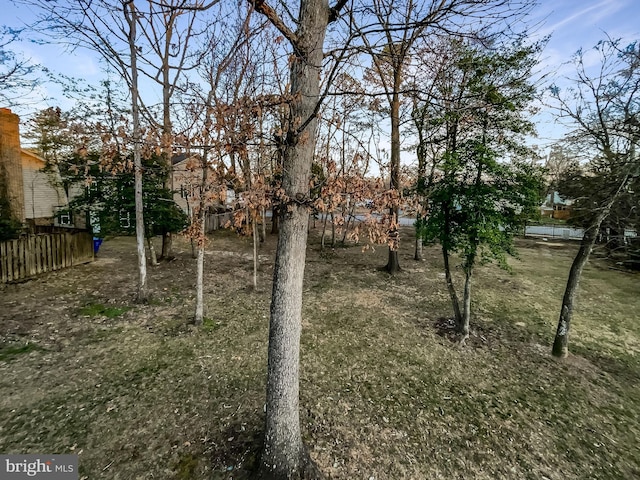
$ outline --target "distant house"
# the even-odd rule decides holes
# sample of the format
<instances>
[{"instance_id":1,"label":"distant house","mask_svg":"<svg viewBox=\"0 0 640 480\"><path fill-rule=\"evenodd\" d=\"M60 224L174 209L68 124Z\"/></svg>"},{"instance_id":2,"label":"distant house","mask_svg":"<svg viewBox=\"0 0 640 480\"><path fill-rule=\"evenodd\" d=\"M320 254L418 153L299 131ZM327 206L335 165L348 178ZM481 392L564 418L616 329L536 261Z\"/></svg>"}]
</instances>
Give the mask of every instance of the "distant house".
<instances>
[{"instance_id":1,"label":"distant house","mask_svg":"<svg viewBox=\"0 0 640 480\"><path fill-rule=\"evenodd\" d=\"M68 209L69 204L67 196L62 186L59 172L55 169L47 169L45 160L36 154L21 148L21 156L23 180L25 216L26 223L32 227L47 225L64 226L73 226L72 218Z\"/></svg>"},{"instance_id":2,"label":"distant house","mask_svg":"<svg viewBox=\"0 0 640 480\"><path fill-rule=\"evenodd\" d=\"M540 208L541 216L544 218L551 218L565 220L571 216L571 212L573 201L569 199L564 199L555 191L548 194L544 202Z\"/></svg>"},{"instance_id":3,"label":"distant house","mask_svg":"<svg viewBox=\"0 0 640 480\"><path fill-rule=\"evenodd\" d=\"M174 192L174 200L178 205L188 216L192 216L194 208L199 200L199 196L202 177L202 168L200 159L196 156L182 153L173 156L172 161L172 188ZM209 207L210 211L226 211L233 205L236 199L235 193L233 189L227 187L225 203ZM210 179L214 177L213 172L209 176Z\"/></svg>"},{"instance_id":4,"label":"distant house","mask_svg":"<svg viewBox=\"0 0 640 480\"><path fill-rule=\"evenodd\" d=\"M46 161L32 151L21 148L19 136L19 117L6 108L0 108L0 196L8 200L11 216L28 227L32 231L44 226L52 226L71 227L75 226L68 210L69 202L61 183L59 172L54 168L46 168Z\"/></svg>"}]
</instances>

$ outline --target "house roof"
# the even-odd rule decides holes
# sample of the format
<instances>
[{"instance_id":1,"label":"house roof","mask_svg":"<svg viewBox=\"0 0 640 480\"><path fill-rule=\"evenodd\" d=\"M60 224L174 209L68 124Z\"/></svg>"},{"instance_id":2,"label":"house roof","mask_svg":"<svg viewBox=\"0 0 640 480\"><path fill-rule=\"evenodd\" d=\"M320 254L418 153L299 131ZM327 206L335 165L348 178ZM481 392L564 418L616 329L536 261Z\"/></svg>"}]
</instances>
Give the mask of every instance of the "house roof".
<instances>
[{"instance_id":1,"label":"house roof","mask_svg":"<svg viewBox=\"0 0 640 480\"><path fill-rule=\"evenodd\" d=\"M34 159L44 164L46 164L46 162L42 157L37 154L36 153L24 148L21 148L21 154L24 155L28 156L29 158Z\"/></svg>"},{"instance_id":2,"label":"house roof","mask_svg":"<svg viewBox=\"0 0 640 480\"><path fill-rule=\"evenodd\" d=\"M176 165L185 161L191 158L200 158L198 154L197 153L193 153L183 152L184 153L175 154L172 156L171 161L172 165Z\"/></svg>"},{"instance_id":3,"label":"house roof","mask_svg":"<svg viewBox=\"0 0 640 480\"><path fill-rule=\"evenodd\" d=\"M572 205L573 201L574 200L562 198L557 191L554 191L553 194L548 194L546 197L544 204L549 205L561 205L568 206ZM552 200L552 195L553 195L553 199Z\"/></svg>"}]
</instances>

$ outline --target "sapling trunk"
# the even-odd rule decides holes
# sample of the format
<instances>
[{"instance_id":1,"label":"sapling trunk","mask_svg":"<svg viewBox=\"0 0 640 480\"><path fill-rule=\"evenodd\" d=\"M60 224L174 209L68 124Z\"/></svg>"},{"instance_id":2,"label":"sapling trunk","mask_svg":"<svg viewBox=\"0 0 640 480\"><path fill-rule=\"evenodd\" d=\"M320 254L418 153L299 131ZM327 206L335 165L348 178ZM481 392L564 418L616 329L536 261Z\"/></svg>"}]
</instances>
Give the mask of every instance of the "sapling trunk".
<instances>
[{"instance_id":1,"label":"sapling trunk","mask_svg":"<svg viewBox=\"0 0 640 480\"><path fill-rule=\"evenodd\" d=\"M465 281L463 299L463 312L459 330L460 335L461 333L460 343L463 344L469 338L470 330L471 297L471 286L472 272L469 270L465 272Z\"/></svg>"},{"instance_id":2,"label":"sapling trunk","mask_svg":"<svg viewBox=\"0 0 640 480\"><path fill-rule=\"evenodd\" d=\"M414 250L414 260L418 261L422 261L423 259L423 246L422 239L419 232L418 231L416 227L415 249ZM420 220L420 215L418 215L416 220Z\"/></svg>"},{"instance_id":3,"label":"sapling trunk","mask_svg":"<svg viewBox=\"0 0 640 480\"><path fill-rule=\"evenodd\" d=\"M156 252L154 247L153 238L151 237L147 237L147 244L149 249L151 265L153 266L157 266L158 262Z\"/></svg>"},{"instance_id":4,"label":"sapling trunk","mask_svg":"<svg viewBox=\"0 0 640 480\"><path fill-rule=\"evenodd\" d=\"M257 290L258 287L257 282L258 260L258 245L259 241L258 236L258 228L257 224L256 219L252 219L253 235L253 289Z\"/></svg>"},{"instance_id":5,"label":"sapling trunk","mask_svg":"<svg viewBox=\"0 0 640 480\"><path fill-rule=\"evenodd\" d=\"M442 246L443 262L444 260L445 277L449 294L452 304L456 326L457 329L460 330L462 325L462 316L459 301L455 289L451 273L449 259L449 254L448 249L444 246Z\"/></svg>"},{"instance_id":6,"label":"sapling trunk","mask_svg":"<svg viewBox=\"0 0 640 480\"><path fill-rule=\"evenodd\" d=\"M137 12L134 2L130 2L125 9L126 20L129 26L128 39L130 55L131 84L130 88L131 92L133 131L134 184L136 228L136 238L138 261L139 280L137 294L137 301L141 303L148 301L147 277L145 245L145 229L143 211L143 181L140 122L139 113L138 78L136 34Z\"/></svg>"},{"instance_id":7,"label":"sapling trunk","mask_svg":"<svg viewBox=\"0 0 640 480\"><path fill-rule=\"evenodd\" d=\"M572 263L569 274L564 294L557 328L552 350L552 354L557 357L566 357L568 354L568 339L575 299L583 269L587 262L591 251L594 245L601 222L585 231L580 247Z\"/></svg>"},{"instance_id":8,"label":"sapling trunk","mask_svg":"<svg viewBox=\"0 0 640 480\"><path fill-rule=\"evenodd\" d=\"M198 241L197 254L197 266L196 289L196 305L194 317L194 323L197 327L203 324L204 316L204 298L203 294L204 286L204 266L205 248L204 241Z\"/></svg>"}]
</instances>

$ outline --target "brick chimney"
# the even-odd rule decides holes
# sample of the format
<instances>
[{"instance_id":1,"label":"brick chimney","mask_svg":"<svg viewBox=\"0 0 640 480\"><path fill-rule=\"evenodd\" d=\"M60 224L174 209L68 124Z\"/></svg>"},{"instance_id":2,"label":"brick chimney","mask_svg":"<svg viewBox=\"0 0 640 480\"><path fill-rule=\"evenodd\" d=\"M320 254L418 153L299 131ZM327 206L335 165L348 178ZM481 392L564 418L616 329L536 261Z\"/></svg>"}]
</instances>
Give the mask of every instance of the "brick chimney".
<instances>
[{"instance_id":1,"label":"brick chimney","mask_svg":"<svg viewBox=\"0 0 640 480\"><path fill-rule=\"evenodd\" d=\"M7 108L0 108L0 198L8 199L9 209L9 215L23 224L25 221L25 212L23 178L20 141L19 132L19 117Z\"/></svg>"}]
</instances>

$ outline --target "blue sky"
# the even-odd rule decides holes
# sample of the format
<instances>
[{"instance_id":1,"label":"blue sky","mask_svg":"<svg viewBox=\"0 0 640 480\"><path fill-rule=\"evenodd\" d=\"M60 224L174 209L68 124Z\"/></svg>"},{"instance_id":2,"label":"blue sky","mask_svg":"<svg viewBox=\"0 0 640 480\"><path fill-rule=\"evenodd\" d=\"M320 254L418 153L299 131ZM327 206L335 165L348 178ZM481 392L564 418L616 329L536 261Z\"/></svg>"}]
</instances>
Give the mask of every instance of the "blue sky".
<instances>
[{"instance_id":1,"label":"blue sky","mask_svg":"<svg viewBox=\"0 0 640 480\"><path fill-rule=\"evenodd\" d=\"M640 1L636 0L543 0L534 12L535 20L545 21L538 33L541 36L550 34L551 38L543 55L542 69L551 72L549 80L560 85L567 84L566 77L573 77L574 67L569 62L576 51L581 48L585 53L586 64L598 62L597 56L591 53L591 47L608 35L612 38L621 38L628 41L632 41L640 37ZM567 131L565 127L556 123L551 112L543 111L538 119L539 144L543 149L561 137Z\"/></svg>"},{"instance_id":2,"label":"blue sky","mask_svg":"<svg viewBox=\"0 0 640 480\"><path fill-rule=\"evenodd\" d=\"M532 23L542 22L536 34L540 36L551 34L551 38L543 56L542 70L554 72L550 75L550 80L562 85L564 77L571 76L573 67L568 63L575 52L582 47L586 52L607 34L614 38L620 37L630 41L640 37L640 0L540 0L539 4L534 10L530 19ZM46 46L25 42L21 42L14 47L22 55L55 71L63 69L67 75L84 78L91 82L103 78L102 68L95 56L83 49L79 49L74 52L65 51L57 46ZM541 137L538 142L543 148L562 136L566 129L555 123L548 111L544 113L539 118L538 130ZM7 26L17 27L33 18L33 14L25 7L17 7L7 0L2 0L3 14L1 22ZM45 106L59 104L64 108L71 105L59 98L49 99ZM46 87L46 91L39 92L54 97L60 97L60 92L52 87Z\"/></svg>"}]
</instances>

